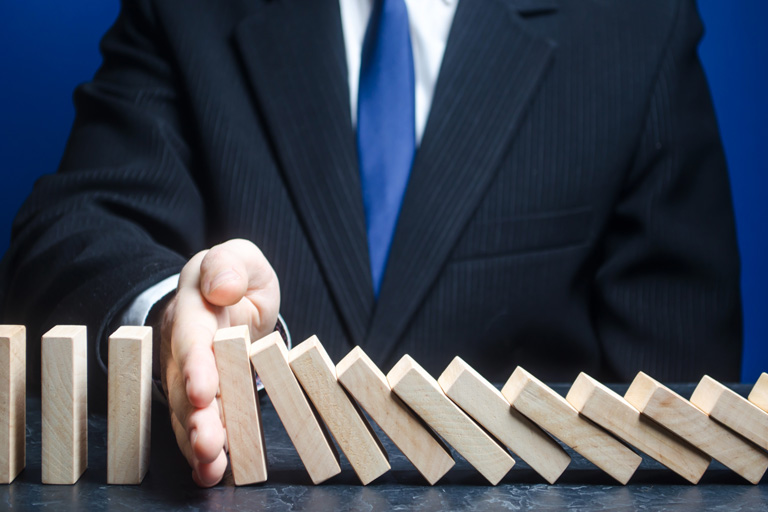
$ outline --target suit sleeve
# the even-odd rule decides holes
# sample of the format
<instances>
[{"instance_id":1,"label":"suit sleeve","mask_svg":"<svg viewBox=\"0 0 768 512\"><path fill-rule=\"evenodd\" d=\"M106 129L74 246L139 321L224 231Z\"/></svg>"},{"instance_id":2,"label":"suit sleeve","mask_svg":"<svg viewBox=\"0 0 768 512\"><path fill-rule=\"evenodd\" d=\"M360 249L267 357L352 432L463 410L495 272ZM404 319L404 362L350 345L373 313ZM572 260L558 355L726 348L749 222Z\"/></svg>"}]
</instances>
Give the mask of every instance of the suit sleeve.
<instances>
[{"instance_id":1,"label":"suit sleeve","mask_svg":"<svg viewBox=\"0 0 768 512\"><path fill-rule=\"evenodd\" d=\"M606 233L601 264L596 276L595 321L606 358L606 365L618 380L631 380L639 369L667 381L693 381L707 373L717 378L735 382L739 379L742 331L739 280L739 261L731 196L725 160L706 80L697 55L697 45L703 31L693 0L682 0L670 34L667 48L659 69L634 163Z\"/></svg>"},{"instance_id":2,"label":"suit sleeve","mask_svg":"<svg viewBox=\"0 0 768 512\"><path fill-rule=\"evenodd\" d=\"M74 94L76 117L58 173L40 178L14 222L11 245L6 257L6 287L3 321L28 325L28 375L33 386L39 385L40 335L55 324L85 324L89 330L89 390L91 407L103 408L106 403L106 377L103 367L108 326L118 312L146 288L179 271L190 255L202 247L205 229L204 206L196 181L185 114L169 51L148 5L137 1L125 0L117 21L102 41L103 64L92 81L79 87Z\"/></svg>"}]
</instances>

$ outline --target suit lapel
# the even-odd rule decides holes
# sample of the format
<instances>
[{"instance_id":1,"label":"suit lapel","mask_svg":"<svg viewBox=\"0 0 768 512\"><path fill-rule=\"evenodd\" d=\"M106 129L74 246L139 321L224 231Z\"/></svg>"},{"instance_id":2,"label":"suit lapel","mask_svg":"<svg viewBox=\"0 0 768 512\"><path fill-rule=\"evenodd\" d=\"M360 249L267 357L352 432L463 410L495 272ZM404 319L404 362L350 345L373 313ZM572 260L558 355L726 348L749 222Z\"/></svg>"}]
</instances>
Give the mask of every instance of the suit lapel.
<instances>
[{"instance_id":1,"label":"suit lapel","mask_svg":"<svg viewBox=\"0 0 768 512\"><path fill-rule=\"evenodd\" d=\"M351 125L345 54L338 0L317 0L297 2L282 0L265 3L254 16L246 19L237 27L236 38L278 160L282 168L297 211L352 340L357 343L364 339L374 301L368 259L364 213L361 194L354 133Z\"/></svg>"},{"instance_id":2,"label":"suit lapel","mask_svg":"<svg viewBox=\"0 0 768 512\"><path fill-rule=\"evenodd\" d=\"M448 255L491 181L510 142L522 116L549 64L555 44L527 31L519 14L539 15L555 8L553 0L516 0L520 2L462 0L458 5L435 92L429 120L411 173L380 294L365 345L371 356L380 361L388 359L412 317L445 265Z\"/></svg>"}]
</instances>

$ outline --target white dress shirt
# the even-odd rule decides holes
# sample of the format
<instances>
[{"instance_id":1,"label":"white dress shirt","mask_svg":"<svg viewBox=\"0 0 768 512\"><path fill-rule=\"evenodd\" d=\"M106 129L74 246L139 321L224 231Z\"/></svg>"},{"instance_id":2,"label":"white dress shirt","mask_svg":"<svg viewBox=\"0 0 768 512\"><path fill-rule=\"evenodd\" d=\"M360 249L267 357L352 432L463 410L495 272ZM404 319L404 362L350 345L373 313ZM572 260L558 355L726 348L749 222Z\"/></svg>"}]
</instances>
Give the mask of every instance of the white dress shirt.
<instances>
[{"instance_id":1,"label":"white dress shirt","mask_svg":"<svg viewBox=\"0 0 768 512\"><path fill-rule=\"evenodd\" d=\"M455 12L459 0L404 0L408 11L414 66L415 90L415 131L417 147L420 144L431 108L434 91ZM339 0L343 34L345 43L352 123L356 127L359 78L363 43L374 0ZM166 279L144 291L123 311L121 325L141 325L145 323L151 309L158 301L176 289L178 282L178 274ZM286 332L287 327L280 317Z\"/></svg>"},{"instance_id":2,"label":"white dress shirt","mask_svg":"<svg viewBox=\"0 0 768 512\"><path fill-rule=\"evenodd\" d=\"M420 144L430 111L433 95L455 11L459 0L404 0L408 11L414 66L415 90L415 131L417 147ZM374 0L339 0L341 13L342 27L345 42L352 123L356 126L359 79L363 43Z\"/></svg>"}]
</instances>

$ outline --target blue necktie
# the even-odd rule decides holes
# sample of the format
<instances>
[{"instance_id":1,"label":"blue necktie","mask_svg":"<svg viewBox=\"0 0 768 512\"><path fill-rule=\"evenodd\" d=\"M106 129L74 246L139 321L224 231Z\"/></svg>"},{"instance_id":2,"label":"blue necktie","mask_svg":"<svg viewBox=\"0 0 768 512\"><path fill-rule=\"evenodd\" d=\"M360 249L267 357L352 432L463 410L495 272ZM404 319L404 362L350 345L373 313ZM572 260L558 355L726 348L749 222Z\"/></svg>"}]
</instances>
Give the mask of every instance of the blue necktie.
<instances>
[{"instance_id":1,"label":"blue necktie","mask_svg":"<svg viewBox=\"0 0 768 512\"><path fill-rule=\"evenodd\" d=\"M404 0L376 0L367 29L363 46L359 84L357 140L370 260L374 292L378 296L396 223L415 153L415 127L414 72L407 9Z\"/></svg>"}]
</instances>

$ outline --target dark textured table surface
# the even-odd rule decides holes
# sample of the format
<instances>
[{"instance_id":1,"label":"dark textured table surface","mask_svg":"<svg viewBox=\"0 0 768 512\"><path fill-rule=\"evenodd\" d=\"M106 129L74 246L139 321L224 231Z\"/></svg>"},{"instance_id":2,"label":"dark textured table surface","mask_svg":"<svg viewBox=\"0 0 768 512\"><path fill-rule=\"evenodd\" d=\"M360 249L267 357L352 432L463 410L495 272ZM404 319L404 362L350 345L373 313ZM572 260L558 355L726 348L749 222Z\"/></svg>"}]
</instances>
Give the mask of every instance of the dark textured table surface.
<instances>
[{"instance_id":1,"label":"dark textured table surface","mask_svg":"<svg viewBox=\"0 0 768 512\"><path fill-rule=\"evenodd\" d=\"M436 486L430 487L385 436L380 435L389 454L392 470L368 486L361 486L349 464L342 458L342 473L319 486L313 486L267 397L262 402L270 477L264 484L235 488L230 473L216 488L199 489L193 483L186 465L175 444L166 411L157 403L153 409L152 447L150 471L141 486L114 486L106 484L106 417L94 414L89 417L89 447L88 468L78 483L72 486L41 485L40 402L38 398L28 398L27 429L27 466L13 484L0 487L0 510L206 510L542 510L687 510L768 511L768 476L756 487L714 461L698 486L693 486L659 464L646 458L628 485L622 486L569 449L574 461L555 485L549 485L520 460L498 486L490 486L478 472L456 454L457 464ZM693 385L672 386L687 398L692 393ZM749 393L749 386L733 386L741 394ZM569 386L553 386L564 395Z\"/></svg>"}]
</instances>

